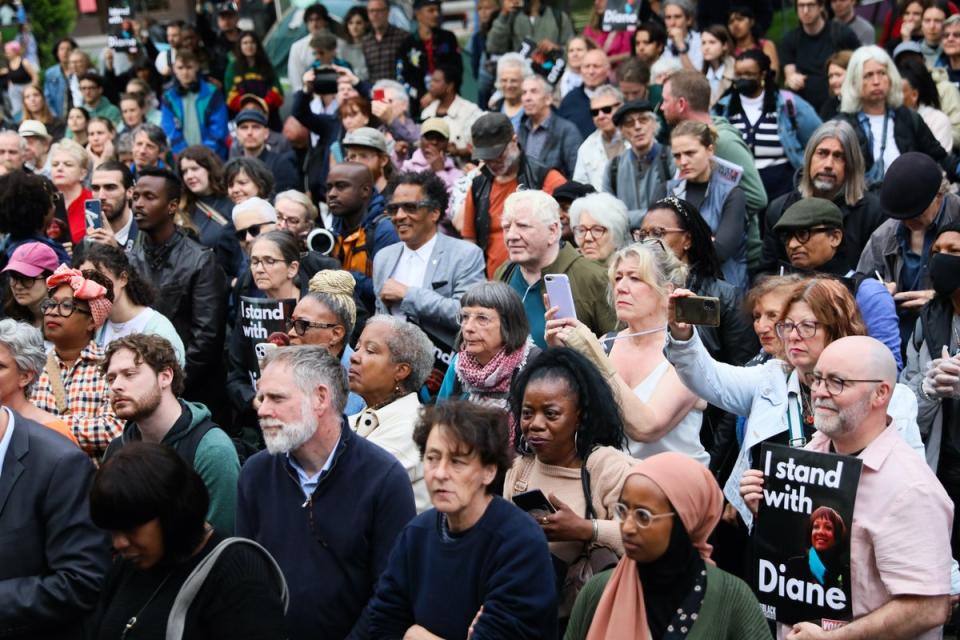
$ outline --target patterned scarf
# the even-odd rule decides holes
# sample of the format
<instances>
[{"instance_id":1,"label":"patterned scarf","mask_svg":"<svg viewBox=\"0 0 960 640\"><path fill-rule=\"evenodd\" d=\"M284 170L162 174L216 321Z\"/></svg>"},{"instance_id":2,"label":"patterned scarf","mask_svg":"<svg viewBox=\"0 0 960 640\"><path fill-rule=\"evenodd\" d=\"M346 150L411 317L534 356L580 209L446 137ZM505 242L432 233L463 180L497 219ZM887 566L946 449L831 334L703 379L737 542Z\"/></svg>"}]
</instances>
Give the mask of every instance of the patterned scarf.
<instances>
[{"instance_id":1,"label":"patterned scarf","mask_svg":"<svg viewBox=\"0 0 960 640\"><path fill-rule=\"evenodd\" d=\"M501 349L486 365L481 365L473 355L464 351L460 352L457 360L456 373L462 384L465 391L472 395L481 396L495 394L508 394L514 371L525 364L533 342L529 338L523 347L508 353L505 349Z\"/></svg>"}]
</instances>

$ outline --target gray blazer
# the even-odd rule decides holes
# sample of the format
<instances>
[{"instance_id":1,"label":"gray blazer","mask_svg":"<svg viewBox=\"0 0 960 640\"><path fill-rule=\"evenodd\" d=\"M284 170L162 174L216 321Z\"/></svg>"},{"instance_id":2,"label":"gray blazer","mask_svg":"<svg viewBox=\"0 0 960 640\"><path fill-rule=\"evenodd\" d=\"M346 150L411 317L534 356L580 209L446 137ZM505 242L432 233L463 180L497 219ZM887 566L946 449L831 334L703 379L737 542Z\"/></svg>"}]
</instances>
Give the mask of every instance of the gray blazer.
<instances>
[{"instance_id":1,"label":"gray blazer","mask_svg":"<svg viewBox=\"0 0 960 640\"><path fill-rule=\"evenodd\" d=\"M89 513L88 494L94 471L92 462L78 447L60 434L10 411L8 415L14 427L0 474L0 638L58 639L79 638L82 618L97 602L102 582L110 561L108 536L92 524Z\"/></svg>"},{"instance_id":2,"label":"gray blazer","mask_svg":"<svg viewBox=\"0 0 960 640\"><path fill-rule=\"evenodd\" d=\"M460 307L459 300L471 285L485 280L485 261L483 251L473 243L443 235L439 233L424 275L424 286L409 287L406 296L400 304L400 310L412 321L433 337L451 346L459 329L458 318ZM391 312L379 297L384 284L394 272L402 255L404 244L400 242L381 249L374 257L373 280L376 297L376 312L386 314Z\"/></svg>"}]
</instances>

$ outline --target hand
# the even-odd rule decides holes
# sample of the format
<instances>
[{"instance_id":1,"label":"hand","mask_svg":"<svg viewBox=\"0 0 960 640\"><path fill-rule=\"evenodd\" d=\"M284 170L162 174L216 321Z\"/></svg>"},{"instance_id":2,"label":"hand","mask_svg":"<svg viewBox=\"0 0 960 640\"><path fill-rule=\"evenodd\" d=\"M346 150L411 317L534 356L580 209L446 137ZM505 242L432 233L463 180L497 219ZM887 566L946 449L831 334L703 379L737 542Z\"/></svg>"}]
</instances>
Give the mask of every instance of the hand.
<instances>
[{"instance_id":1,"label":"hand","mask_svg":"<svg viewBox=\"0 0 960 640\"><path fill-rule=\"evenodd\" d=\"M816 640L830 637L828 633L818 626L808 622L803 622L794 624L786 640Z\"/></svg>"},{"instance_id":2,"label":"hand","mask_svg":"<svg viewBox=\"0 0 960 640\"><path fill-rule=\"evenodd\" d=\"M730 504L726 503L723 510L721 520L731 525L736 525L738 516L738 513L734 507Z\"/></svg>"},{"instance_id":3,"label":"hand","mask_svg":"<svg viewBox=\"0 0 960 640\"><path fill-rule=\"evenodd\" d=\"M537 43L536 53L546 54L562 48L558 44L548 39L543 39Z\"/></svg>"},{"instance_id":4,"label":"hand","mask_svg":"<svg viewBox=\"0 0 960 640\"><path fill-rule=\"evenodd\" d=\"M394 143L394 155L401 161L407 159L410 154L410 143L404 140L396 140ZM440 168L442 170L442 164ZM435 170L439 172L439 169Z\"/></svg>"},{"instance_id":5,"label":"hand","mask_svg":"<svg viewBox=\"0 0 960 640\"><path fill-rule=\"evenodd\" d=\"M897 286L896 282L882 282L887 289L891 296L895 295L897 292Z\"/></svg>"},{"instance_id":6,"label":"hand","mask_svg":"<svg viewBox=\"0 0 960 640\"><path fill-rule=\"evenodd\" d=\"M371 104L371 110L372 114L385 124L389 125L394 119L391 106L390 104L384 101L373 101Z\"/></svg>"},{"instance_id":7,"label":"hand","mask_svg":"<svg viewBox=\"0 0 960 640\"><path fill-rule=\"evenodd\" d=\"M331 67L338 75L337 82L345 81L350 83L352 86L356 86L360 81L358 77L348 68L333 64Z\"/></svg>"},{"instance_id":8,"label":"hand","mask_svg":"<svg viewBox=\"0 0 960 640\"><path fill-rule=\"evenodd\" d=\"M521 11L523 4L523 0L505 0L502 7L501 11L504 15L508 15L515 11Z\"/></svg>"},{"instance_id":9,"label":"hand","mask_svg":"<svg viewBox=\"0 0 960 640\"><path fill-rule=\"evenodd\" d=\"M311 68L304 73L302 77L302 90L305 94L310 95L313 93L313 82L315 78L315 70Z\"/></svg>"},{"instance_id":10,"label":"hand","mask_svg":"<svg viewBox=\"0 0 960 640\"><path fill-rule=\"evenodd\" d=\"M477 624L483 611L483 606L481 606L471 623L468 630L467 640L471 640L474 630L475 625Z\"/></svg>"},{"instance_id":11,"label":"hand","mask_svg":"<svg viewBox=\"0 0 960 640\"><path fill-rule=\"evenodd\" d=\"M396 303L402 302L408 290L407 286L390 277L384 284L379 296L383 302L388 305Z\"/></svg>"},{"instance_id":12,"label":"hand","mask_svg":"<svg viewBox=\"0 0 960 640\"><path fill-rule=\"evenodd\" d=\"M668 36L676 48L681 50L685 48L685 33L683 29L678 27L668 30Z\"/></svg>"},{"instance_id":13,"label":"hand","mask_svg":"<svg viewBox=\"0 0 960 640\"><path fill-rule=\"evenodd\" d=\"M426 629L419 625L412 625L406 632L403 637L403 640L437 640L439 637L431 633Z\"/></svg>"},{"instance_id":14,"label":"hand","mask_svg":"<svg viewBox=\"0 0 960 640\"><path fill-rule=\"evenodd\" d=\"M549 297L544 295L545 306L547 309L545 316L546 321L544 334L545 340L549 346L567 346L566 342L569 338L571 333L577 326L578 320L574 318L569 318L559 319L555 317L559 311L559 307L551 307L549 304Z\"/></svg>"},{"instance_id":15,"label":"hand","mask_svg":"<svg viewBox=\"0 0 960 640\"><path fill-rule=\"evenodd\" d=\"M918 25L916 21L910 20L911 21L903 20L901 27L901 38L902 42L906 42L912 39L912 36Z\"/></svg>"},{"instance_id":16,"label":"hand","mask_svg":"<svg viewBox=\"0 0 960 640\"><path fill-rule=\"evenodd\" d=\"M421 109L424 109L431 104L434 100L433 96L428 92L420 98L419 102Z\"/></svg>"},{"instance_id":17,"label":"hand","mask_svg":"<svg viewBox=\"0 0 960 640\"><path fill-rule=\"evenodd\" d=\"M104 63L105 69L113 71L114 66L114 53L111 48L107 48L104 54Z\"/></svg>"},{"instance_id":18,"label":"hand","mask_svg":"<svg viewBox=\"0 0 960 640\"><path fill-rule=\"evenodd\" d=\"M695 296L693 292L686 289L676 289L668 296L668 320L669 332L674 339L685 341L690 339L693 334L693 328L691 324L676 322L676 316L675 299Z\"/></svg>"},{"instance_id":19,"label":"hand","mask_svg":"<svg viewBox=\"0 0 960 640\"><path fill-rule=\"evenodd\" d=\"M786 76L785 83L790 90L799 91L805 87L806 75L795 72Z\"/></svg>"},{"instance_id":20,"label":"hand","mask_svg":"<svg viewBox=\"0 0 960 640\"><path fill-rule=\"evenodd\" d=\"M894 301L901 309L913 309L918 310L934 297L936 291L932 290L921 290L917 291L905 291L894 294Z\"/></svg>"},{"instance_id":21,"label":"hand","mask_svg":"<svg viewBox=\"0 0 960 640\"><path fill-rule=\"evenodd\" d=\"M930 364L923 382L923 388L927 395L943 398L960 398L960 355L951 357L945 344L942 349L942 357L934 360Z\"/></svg>"},{"instance_id":22,"label":"hand","mask_svg":"<svg viewBox=\"0 0 960 640\"><path fill-rule=\"evenodd\" d=\"M593 536L593 526L591 521L579 516L568 506L551 493L548 498L557 509L557 513L546 515L540 519L539 523L549 541L553 542L564 541L589 542Z\"/></svg>"},{"instance_id":23,"label":"hand","mask_svg":"<svg viewBox=\"0 0 960 640\"><path fill-rule=\"evenodd\" d=\"M756 516L759 504L763 496L763 484L764 476L762 471L754 469L747 469L741 479L740 486L740 493L750 511Z\"/></svg>"},{"instance_id":24,"label":"hand","mask_svg":"<svg viewBox=\"0 0 960 640\"><path fill-rule=\"evenodd\" d=\"M102 228L95 228L91 227L86 229L85 238L95 242L111 245L115 247L119 247L119 244L113 231L108 225Z\"/></svg>"}]
</instances>

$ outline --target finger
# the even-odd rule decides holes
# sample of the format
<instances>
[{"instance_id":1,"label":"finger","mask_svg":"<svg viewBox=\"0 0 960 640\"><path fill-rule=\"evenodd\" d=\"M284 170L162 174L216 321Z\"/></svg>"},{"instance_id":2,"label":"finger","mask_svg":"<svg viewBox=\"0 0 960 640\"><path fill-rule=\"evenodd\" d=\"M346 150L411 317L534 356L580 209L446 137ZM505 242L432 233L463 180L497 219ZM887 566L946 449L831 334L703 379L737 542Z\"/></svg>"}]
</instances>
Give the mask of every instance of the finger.
<instances>
[{"instance_id":1,"label":"finger","mask_svg":"<svg viewBox=\"0 0 960 640\"><path fill-rule=\"evenodd\" d=\"M570 508L563 502L552 493L551 492L548 496L549 501L559 510L570 510Z\"/></svg>"}]
</instances>

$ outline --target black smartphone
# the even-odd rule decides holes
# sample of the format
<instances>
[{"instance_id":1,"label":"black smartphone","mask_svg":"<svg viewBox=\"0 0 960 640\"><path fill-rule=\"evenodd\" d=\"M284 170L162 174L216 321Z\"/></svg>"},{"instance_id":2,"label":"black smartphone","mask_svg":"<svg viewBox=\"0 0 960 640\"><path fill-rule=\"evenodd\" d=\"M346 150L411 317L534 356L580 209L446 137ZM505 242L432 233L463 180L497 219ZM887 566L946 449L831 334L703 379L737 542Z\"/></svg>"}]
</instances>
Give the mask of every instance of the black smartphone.
<instances>
[{"instance_id":1,"label":"black smartphone","mask_svg":"<svg viewBox=\"0 0 960 640\"><path fill-rule=\"evenodd\" d=\"M675 299L676 318L678 322L698 325L719 326L720 322L720 304L719 299L715 297L690 296Z\"/></svg>"},{"instance_id":2,"label":"black smartphone","mask_svg":"<svg viewBox=\"0 0 960 640\"><path fill-rule=\"evenodd\" d=\"M522 510L528 513L538 519L549 514L556 513L556 508L549 501L540 489L533 489L513 496L512 501Z\"/></svg>"}]
</instances>

